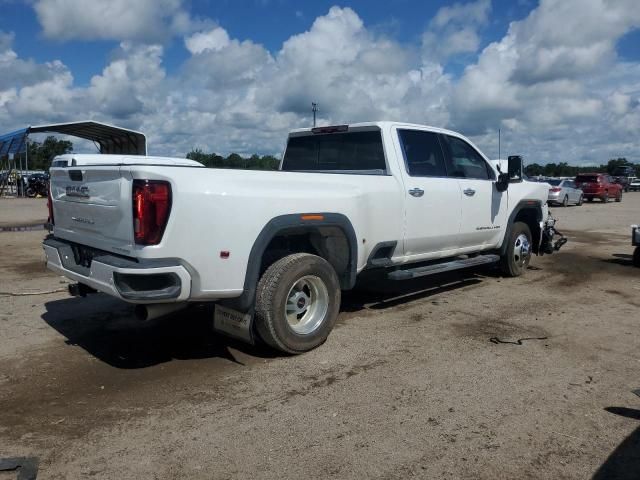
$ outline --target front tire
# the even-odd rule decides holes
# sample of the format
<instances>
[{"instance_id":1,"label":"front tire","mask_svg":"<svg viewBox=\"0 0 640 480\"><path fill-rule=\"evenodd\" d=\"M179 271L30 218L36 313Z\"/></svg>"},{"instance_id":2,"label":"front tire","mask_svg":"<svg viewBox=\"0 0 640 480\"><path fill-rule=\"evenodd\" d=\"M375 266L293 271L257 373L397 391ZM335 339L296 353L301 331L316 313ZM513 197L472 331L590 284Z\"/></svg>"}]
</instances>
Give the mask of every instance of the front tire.
<instances>
[{"instance_id":1,"label":"front tire","mask_svg":"<svg viewBox=\"0 0 640 480\"><path fill-rule=\"evenodd\" d=\"M634 266L640 268L640 247L636 247L634 251L632 261Z\"/></svg>"},{"instance_id":2,"label":"front tire","mask_svg":"<svg viewBox=\"0 0 640 480\"><path fill-rule=\"evenodd\" d=\"M577 203L577 206L582 206L583 204L583 197L581 194Z\"/></svg>"},{"instance_id":3,"label":"front tire","mask_svg":"<svg viewBox=\"0 0 640 480\"><path fill-rule=\"evenodd\" d=\"M562 203L562 207L568 207L569 201L568 197L566 194L565 196Z\"/></svg>"},{"instance_id":4,"label":"front tire","mask_svg":"<svg viewBox=\"0 0 640 480\"><path fill-rule=\"evenodd\" d=\"M605 191L604 196L602 198L602 202L604 203L608 203L609 201L609 195L608 191Z\"/></svg>"},{"instance_id":5,"label":"front tire","mask_svg":"<svg viewBox=\"0 0 640 480\"><path fill-rule=\"evenodd\" d=\"M623 193L622 189L621 189L615 199L615 202L620 203L622 201L622 197Z\"/></svg>"},{"instance_id":6,"label":"front tire","mask_svg":"<svg viewBox=\"0 0 640 480\"><path fill-rule=\"evenodd\" d=\"M503 274L510 277L516 277L522 275L528 267L530 261L531 255L532 236L528 225L522 222L515 222L511 230L509 237L506 241L508 242L506 252L501 258L500 264Z\"/></svg>"},{"instance_id":7,"label":"front tire","mask_svg":"<svg viewBox=\"0 0 640 480\"><path fill-rule=\"evenodd\" d=\"M328 262L319 256L303 253L296 253L285 257L272 264L262 276L257 286L255 316L257 332L265 343L278 350L288 353L299 354L317 347L325 341L335 324L339 312L341 293L338 278L334 269Z\"/></svg>"}]
</instances>

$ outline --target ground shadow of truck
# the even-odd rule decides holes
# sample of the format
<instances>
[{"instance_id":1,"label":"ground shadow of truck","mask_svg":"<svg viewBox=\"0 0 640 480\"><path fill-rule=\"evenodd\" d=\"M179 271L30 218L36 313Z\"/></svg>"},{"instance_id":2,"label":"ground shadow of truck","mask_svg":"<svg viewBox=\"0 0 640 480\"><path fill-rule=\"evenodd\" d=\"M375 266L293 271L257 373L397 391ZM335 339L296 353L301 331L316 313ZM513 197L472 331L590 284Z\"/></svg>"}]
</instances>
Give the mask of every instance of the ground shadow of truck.
<instances>
[{"instance_id":1,"label":"ground shadow of truck","mask_svg":"<svg viewBox=\"0 0 640 480\"><path fill-rule=\"evenodd\" d=\"M163 318L145 322L135 319L130 305L103 294L95 294L84 298L68 298L45 303L46 312L42 316L43 320L67 339L66 344L79 346L98 359L116 368L129 369L143 368L175 360L220 358L235 362L239 361L233 351L259 358L271 358L283 355L260 344L252 346L226 337L211 330L212 309L205 307L193 307ZM419 300L481 282L484 275L499 275L488 269L456 272L402 282L393 282L380 279L367 283L367 289L357 288L353 291L344 292L339 323L368 309L382 309Z\"/></svg>"},{"instance_id":2,"label":"ground shadow of truck","mask_svg":"<svg viewBox=\"0 0 640 480\"><path fill-rule=\"evenodd\" d=\"M640 427L638 427L613 451L593 476L593 480L634 480L640 478ZM623 407L608 407L604 409L610 413L636 420L640 420L640 410Z\"/></svg>"}]
</instances>

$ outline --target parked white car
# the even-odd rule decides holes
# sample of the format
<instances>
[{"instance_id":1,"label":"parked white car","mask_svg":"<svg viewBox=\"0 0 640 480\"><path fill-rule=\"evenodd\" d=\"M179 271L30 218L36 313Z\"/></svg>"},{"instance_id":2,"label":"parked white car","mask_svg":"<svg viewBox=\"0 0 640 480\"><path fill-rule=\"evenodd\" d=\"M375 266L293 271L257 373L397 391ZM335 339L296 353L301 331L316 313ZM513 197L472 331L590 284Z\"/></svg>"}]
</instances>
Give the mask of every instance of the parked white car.
<instances>
[{"instance_id":1,"label":"parked white car","mask_svg":"<svg viewBox=\"0 0 640 480\"><path fill-rule=\"evenodd\" d=\"M150 318L183 308L190 302L216 302L214 328L252 343L257 336L276 349L297 354L318 346L327 338L337 318L342 291L353 287L361 271L382 268L391 280L403 280L476 265L499 263L506 276L524 274L532 254L552 253L566 240L553 241L555 231L547 207L548 185L522 180L522 160L510 156L507 172L499 172L469 140L455 132L419 125L388 122L373 122L291 131L279 172L208 169L191 160L117 155L68 155L57 157L51 172L51 235L43 242L49 268L79 283L70 290L81 295L97 290L138 305L140 317Z\"/></svg>"},{"instance_id":2,"label":"parked white car","mask_svg":"<svg viewBox=\"0 0 640 480\"><path fill-rule=\"evenodd\" d=\"M583 204L583 191L577 187L574 181L569 179L550 179L545 182L550 185L548 197L548 203L551 204L561 205L566 208L570 204L574 204L580 206Z\"/></svg>"}]
</instances>

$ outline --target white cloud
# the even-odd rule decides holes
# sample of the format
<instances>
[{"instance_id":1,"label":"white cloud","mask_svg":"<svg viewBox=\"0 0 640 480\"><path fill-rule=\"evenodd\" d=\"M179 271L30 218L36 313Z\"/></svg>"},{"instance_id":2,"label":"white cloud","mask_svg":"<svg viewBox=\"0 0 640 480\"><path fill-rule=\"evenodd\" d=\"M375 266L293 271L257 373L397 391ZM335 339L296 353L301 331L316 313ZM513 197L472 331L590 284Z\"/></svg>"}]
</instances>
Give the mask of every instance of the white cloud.
<instances>
[{"instance_id":1,"label":"white cloud","mask_svg":"<svg viewBox=\"0 0 640 480\"><path fill-rule=\"evenodd\" d=\"M208 50L219 51L230 44L230 39L226 31L223 28L218 27L206 32L198 32L190 36L185 38L185 47L193 54L197 54Z\"/></svg>"},{"instance_id":2,"label":"white cloud","mask_svg":"<svg viewBox=\"0 0 640 480\"><path fill-rule=\"evenodd\" d=\"M437 60L443 60L454 55L476 52L480 45L479 29L487 24L491 6L490 0L477 0L473 2L455 5L440 8L433 19L429 23L427 30L423 33L422 40L423 55L426 59Z\"/></svg>"},{"instance_id":3,"label":"white cloud","mask_svg":"<svg viewBox=\"0 0 640 480\"><path fill-rule=\"evenodd\" d=\"M188 14L182 9L181 0L35 0L34 8L45 35L50 38L62 40L79 39L90 40L97 39L159 41L178 33L187 31L191 23Z\"/></svg>"},{"instance_id":4,"label":"white cloud","mask_svg":"<svg viewBox=\"0 0 640 480\"><path fill-rule=\"evenodd\" d=\"M508 130L517 125L519 131L513 130L512 146L526 151L531 157L553 159L562 152L570 151L574 161L593 158L608 148L609 136L604 134L611 125L613 109L606 109L607 105L621 106L621 98L611 98L608 89L615 88L619 81L610 73L616 66L615 44L621 36L640 25L640 10L632 8L634 1L578 0L544 0L524 20L512 22L504 39L486 46L476 63L468 66L455 88L451 109L453 126L478 135L503 127ZM561 145L560 138L567 143L574 143L578 131L581 139L569 150ZM630 148L620 153L638 157Z\"/></svg>"}]
</instances>

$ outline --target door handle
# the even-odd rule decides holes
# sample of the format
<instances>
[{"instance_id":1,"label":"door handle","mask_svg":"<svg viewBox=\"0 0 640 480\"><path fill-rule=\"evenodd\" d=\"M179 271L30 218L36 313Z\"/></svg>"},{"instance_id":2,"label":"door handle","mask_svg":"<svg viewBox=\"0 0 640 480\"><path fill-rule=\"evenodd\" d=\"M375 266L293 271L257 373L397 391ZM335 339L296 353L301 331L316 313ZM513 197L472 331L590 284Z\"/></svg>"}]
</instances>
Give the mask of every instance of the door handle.
<instances>
[{"instance_id":1,"label":"door handle","mask_svg":"<svg viewBox=\"0 0 640 480\"><path fill-rule=\"evenodd\" d=\"M419 188L414 188L410 190L409 189L409 194L415 197L419 197L423 196L424 192L424 190Z\"/></svg>"},{"instance_id":2,"label":"door handle","mask_svg":"<svg viewBox=\"0 0 640 480\"><path fill-rule=\"evenodd\" d=\"M464 194L468 196L473 196L476 192L475 190L471 189L468 188L463 191Z\"/></svg>"}]
</instances>

